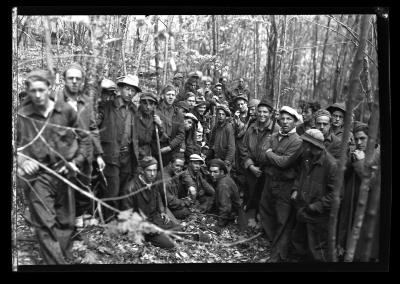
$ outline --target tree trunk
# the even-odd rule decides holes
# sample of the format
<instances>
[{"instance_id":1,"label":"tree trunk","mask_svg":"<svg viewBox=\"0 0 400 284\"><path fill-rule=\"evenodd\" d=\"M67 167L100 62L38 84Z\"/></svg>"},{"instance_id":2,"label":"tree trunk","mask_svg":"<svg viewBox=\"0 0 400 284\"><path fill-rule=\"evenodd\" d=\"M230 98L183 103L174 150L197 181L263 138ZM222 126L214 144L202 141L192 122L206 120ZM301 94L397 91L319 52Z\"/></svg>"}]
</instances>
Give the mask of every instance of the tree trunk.
<instances>
[{"instance_id":1,"label":"tree trunk","mask_svg":"<svg viewBox=\"0 0 400 284\"><path fill-rule=\"evenodd\" d=\"M159 63L160 54L159 53L159 48L158 29L158 16L155 16L154 21L155 21L154 40L155 53L156 75L156 84L157 94L160 92L161 88L161 83Z\"/></svg>"},{"instance_id":2,"label":"tree trunk","mask_svg":"<svg viewBox=\"0 0 400 284\"><path fill-rule=\"evenodd\" d=\"M314 31L314 38L313 57L313 95L312 97L314 101L316 97L317 87L317 55L318 49L317 51L318 39L318 28L319 16L316 16L315 19L317 24L315 24Z\"/></svg>"},{"instance_id":3,"label":"tree trunk","mask_svg":"<svg viewBox=\"0 0 400 284\"><path fill-rule=\"evenodd\" d=\"M322 56L320 65L320 69L318 77L316 92L316 95L319 100L319 98L320 93L322 86L322 81L324 78L324 67L326 54L327 44L329 38L329 34L330 30L328 29L327 28L326 32L323 50L322 51ZM331 19L329 16L327 26L329 29L330 25Z\"/></svg>"},{"instance_id":4,"label":"tree trunk","mask_svg":"<svg viewBox=\"0 0 400 284\"><path fill-rule=\"evenodd\" d=\"M255 22L254 27L254 72L253 76L254 80L254 97L257 98L257 76L258 78L257 71L257 64L258 46L258 22Z\"/></svg>"},{"instance_id":5,"label":"tree trunk","mask_svg":"<svg viewBox=\"0 0 400 284\"><path fill-rule=\"evenodd\" d=\"M359 77L362 67L363 51L366 43L365 38L365 28L363 28L361 33L360 44L357 50L352 66L350 77L350 85L348 99L346 102L346 111L344 121L344 131L341 144L341 155L339 160L337 177L334 188L332 206L330 214L329 227L329 254L331 261L337 262L336 242L337 222L338 213L340 205L340 192L343 182L345 167L347 160L348 141L350 137L351 119L354 97L358 94L359 81ZM363 15L362 27L367 23L368 23L369 15Z\"/></svg>"},{"instance_id":6,"label":"tree trunk","mask_svg":"<svg viewBox=\"0 0 400 284\"><path fill-rule=\"evenodd\" d=\"M284 15L283 25L282 30L282 40L283 42L282 47L282 51L280 59L280 65L278 73L278 77L277 96L277 100L276 105L277 110L279 108L281 93L281 81L282 69L285 55L286 51L285 49L286 47L285 43L286 31L286 23L287 15Z\"/></svg>"}]
</instances>

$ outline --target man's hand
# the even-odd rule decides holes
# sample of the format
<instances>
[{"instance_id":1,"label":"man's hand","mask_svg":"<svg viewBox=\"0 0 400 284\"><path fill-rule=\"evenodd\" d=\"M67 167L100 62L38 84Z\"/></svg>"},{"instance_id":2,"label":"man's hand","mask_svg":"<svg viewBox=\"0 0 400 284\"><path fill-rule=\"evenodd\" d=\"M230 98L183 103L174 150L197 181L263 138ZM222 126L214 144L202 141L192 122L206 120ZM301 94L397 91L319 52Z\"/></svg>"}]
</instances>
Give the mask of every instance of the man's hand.
<instances>
[{"instance_id":1,"label":"man's hand","mask_svg":"<svg viewBox=\"0 0 400 284\"><path fill-rule=\"evenodd\" d=\"M240 111L238 109L234 114L235 121L236 120L238 120L240 115Z\"/></svg>"},{"instance_id":2,"label":"man's hand","mask_svg":"<svg viewBox=\"0 0 400 284\"><path fill-rule=\"evenodd\" d=\"M99 167L99 170L102 171L103 171L105 167L105 163L101 156L99 155L96 160Z\"/></svg>"},{"instance_id":3,"label":"man's hand","mask_svg":"<svg viewBox=\"0 0 400 284\"><path fill-rule=\"evenodd\" d=\"M162 127L162 122L159 116L155 114L153 115L154 123L155 123L160 127Z\"/></svg>"},{"instance_id":4,"label":"man's hand","mask_svg":"<svg viewBox=\"0 0 400 284\"><path fill-rule=\"evenodd\" d=\"M165 225L166 224L167 224L171 221L169 217L166 213L161 213L161 217L163 220Z\"/></svg>"},{"instance_id":5,"label":"man's hand","mask_svg":"<svg viewBox=\"0 0 400 284\"><path fill-rule=\"evenodd\" d=\"M31 175L35 173L39 170L39 166L35 161L31 160L27 160L25 161L24 161L21 167L24 172L29 175Z\"/></svg>"},{"instance_id":6,"label":"man's hand","mask_svg":"<svg viewBox=\"0 0 400 284\"><path fill-rule=\"evenodd\" d=\"M160 150L162 154L165 153L167 153L171 151L172 150L170 146L167 146L160 149Z\"/></svg>"},{"instance_id":7,"label":"man's hand","mask_svg":"<svg viewBox=\"0 0 400 284\"><path fill-rule=\"evenodd\" d=\"M257 167L253 165L252 164L249 168L252 173L258 178L261 176L262 172L259 167Z\"/></svg>"},{"instance_id":8,"label":"man's hand","mask_svg":"<svg viewBox=\"0 0 400 284\"><path fill-rule=\"evenodd\" d=\"M194 186L190 186L188 189L189 192L192 196L196 195L197 191L195 187Z\"/></svg>"},{"instance_id":9,"label":"man's hand","mask_svg":"<svg viewBox=\"0 0 400 284\"><path fill-rule=\"evenodd\" d=\"M290 198L293 200L296 200L298 193L296 189L295 191L293 191Z\"/></svg>"},{"instance_id":10,"label":"man's hand","mask_svg":"<svg viewBox=\"0 0 400 284\"><path fill-rule=\"evenodd\" d=\"M272 151L272 148L270 148L266 150L266 154L267 153Z\"/></svg>"},{"instance_id":11,"label":"man's hand","mask_svg":"<svg viewBox=\"0 0 400 284\"><path fill-rule=\"evenodd\" d=\"M65 165L62 166L58 171L58 173L63 174L68 174L71 170L76 173L77 172L79 172L79 170L74 161L70 162L68 162L68 167Z\"/></svg>"},{"instance_id":12,"label":"man's hand","mask_svg":"<svg viewBox=\"0 0 400 284\"><path fill-rule=\"evenodd\" d=\"M365 153L363 151L359 150L356 149L353 154L354 154L355 159L357 160L361 160L365 158Z\"/></svg>"}]
</instances>

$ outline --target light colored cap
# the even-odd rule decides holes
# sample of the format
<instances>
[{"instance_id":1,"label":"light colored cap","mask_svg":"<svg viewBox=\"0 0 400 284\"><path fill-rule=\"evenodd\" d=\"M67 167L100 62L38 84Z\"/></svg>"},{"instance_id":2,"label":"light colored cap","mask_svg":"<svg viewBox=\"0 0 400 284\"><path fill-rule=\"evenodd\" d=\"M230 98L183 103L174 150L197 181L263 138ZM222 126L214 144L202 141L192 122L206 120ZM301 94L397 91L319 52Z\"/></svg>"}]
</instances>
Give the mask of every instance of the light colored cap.
<instances>
[{"instance_id":1,"label":"light colored cap","mask_svg":"<svg viewBox=\"0 0 400 284\"><path fill-rule=\"evenodd\" d=\"M112 80L106 79L104 79L102 80L100 85L102 89L112 90L116 90L117 89L117 85Z\"/></svg>"},{"instance_id":2,"label":"light colored cap","mask_svg":"<svg viewBox=\"0 0 400 284\"><path fill-rule=\"evenodd\" d=\"M323 141L324 143L324 136L322 132L320 130L316 129L308 129L304 134L300 136L301 139L310 143L322 149L326 148L325 147Z\"/></svg>"},{"instance_id":3,"label":"light colored cap","mask_svg":"<svg viewBox=\"0 0 400 284\"><path fill-rule=\"evenodd\" d=\"M190 161L202 161L200 162L204 163L204 159L203 158L202 159L200 155L196 154L192 154L191 156L190 154L190 158L189 156Z\"/></svg>"},{"instance_id":4,"label":"light colored cap","mask_svg":"<svg viewBox=\"0 0 400 284\"><path fill-rule=\"evenodd\" d=\"M300 120L300 116L296 110L288 106L282 106L279 112L280 113L285 112L291 115L292 116L298 121Z\"/></svg>"},{"instance_id":5,"label":"light colored cap","mask_svg":"<svg viewBox=\"0 0 400 284\"><path fill-rule=\"evenodd\" d=\"M198 122L198 120L196 116L189 112L190 113L185 113L184 116L184 118L189 118L195 121L196 122Z\"/></svg>"},{"instance_id":6,"label":"light colored cap","mask_svg":"<svg viewBox=\"0 0 400 284\"><path fill-rule=\"evenodd\" d=\"M137 76L129 74L125 75L127 76L122 76L118 78L117 79L117 85L122 84L126 84L132 86L136 88L138 92L142 92L141 88L139 86L139 79Z\"/></svg>"}]
</instances>

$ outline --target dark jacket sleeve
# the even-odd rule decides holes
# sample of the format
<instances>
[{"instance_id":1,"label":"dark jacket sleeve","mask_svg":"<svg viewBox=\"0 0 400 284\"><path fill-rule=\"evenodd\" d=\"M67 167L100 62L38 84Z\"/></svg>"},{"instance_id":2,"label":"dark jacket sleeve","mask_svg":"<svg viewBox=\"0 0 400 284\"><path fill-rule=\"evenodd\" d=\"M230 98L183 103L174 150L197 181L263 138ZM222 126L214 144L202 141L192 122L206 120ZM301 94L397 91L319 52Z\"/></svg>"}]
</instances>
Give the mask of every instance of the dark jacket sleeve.
<instances>
[{"instance_id":1,"label":"dark jacket sleeve","mask_svg":"<svg viewBox=\"0 0 400 284\"><path fill-rule=\"evenodd\" d=\"M230 196L230 189L228 185L224 184L220 184L217 190L218 194L217 193L218 205L218 212L219 216L223 219L228 219L232 210L232 206Z\"/></svg>"},{"instance_id":2,"label":"dark jacket sleeve","mask_svg":"<svg viewBox=\"0 0 400 284\"><path fill-rule=\"evenodd\" d=\"M329 163L331 164L327 164L328 168L326 172L325 194L317 201L313 203L313 208L320 213L326 212L330 210L333 197L334 186L336 178L337 170L337 164L335 163Z\"/></svg>"},{"instance_id":3,"label":"dark jacket sleeve","mask_svg":"<svg viewBox=\"0 0 400 284\"><path fill-rule=\"evenodd\" d=\"M92 144L91 135L85 131L79 130L84 128L80 125L80 121L78 118L76 113L71 109L69 114L70 120L71 125L69 126L76 129L76 133L78 137L77 142L78 140L78 149L73 159L78 167L81 167L85 161L89 158L91 158L87 156L90 155Z\"/></svg>"},{"instance_id":4,"label":"dark jacket sleeve","mask_svg":"<svg viewBox=\"0 0 400 284\"><path fill-rule=\"evenodd\" d=\"M267 153L266 152L266 157L269 162L274 165L282 169L286 168L292 165L292 164L298 157L301 153L299 150L300 146L301 148L302 141L300 138L293 140L288 147L286 152L285 155L279 155L271 151Z\"/></svg>"},{"instance_id":5,"label":"dark jacket sleeve","mask_svg":"<svg viewBox=\"0 0 400 284\"><path fill-rule=\"evenodd\" d=\"M210 196L216 195L215 194L215 190L212 185L211 185L207 182L205 178L201 177L200 178L201 186L204 191L205 195Z\"/></svg>"},{"instance_id":6,"label":"dark jacket sleeve","mask_svg":"<svg viewBox=\"0 0 400 284\"><path fill-rule=\"evenodd\" d=\"M180 147L185 138L185 132L183 118L179 113L177 117L177 121L172 121L173 124L177 124L177 129L175 137L171 137L170 143L169 143L172 150L176 149L176 148Z\"/></svg>"},{"instance_id":7,"label":"dark jacket sleeve","mask_svg":"<svg viewBox=\"0 0 400 284\"><path fill-rule=\"evenodd\" d=\"M226 133L228 150L226 154L225 161L229 161L232 164L233 161L235 156L235 140L234 131L232 125L228 123L226 129L225 128Z\"/></svg>"},{"instance_id":8,"label":"dark jacket sleeve","mask_svg":"<svg viewBox=\"0 0 400 284\"><path fill-rule=\"evenodd\" d=\"M103 154L103 151L101 146L99 134L99 130L97 124L95 112L94 107L93 99L90 99L90 104L91 108L90 115L90 120L89 129L91 133L92 142L94 147L94 153L93 151L94 156L100 155Z\"/></svg>"},{"instance_id":9,"label":"dark jacket sleeve","mask_svg":"<svg viewBox=\"0 0 400 284\"><path fill-rule=\"evenodd\" d=\"M254 165L254 161L249 157L249 148L248 150L249 144L249 129L248 129L245 134L243 139L243 143L242 143L238 145L238 149L240 157L240 160L244 162L243 163L246 170L248 168L252 165Z\"/></svg>"}]
</instances>

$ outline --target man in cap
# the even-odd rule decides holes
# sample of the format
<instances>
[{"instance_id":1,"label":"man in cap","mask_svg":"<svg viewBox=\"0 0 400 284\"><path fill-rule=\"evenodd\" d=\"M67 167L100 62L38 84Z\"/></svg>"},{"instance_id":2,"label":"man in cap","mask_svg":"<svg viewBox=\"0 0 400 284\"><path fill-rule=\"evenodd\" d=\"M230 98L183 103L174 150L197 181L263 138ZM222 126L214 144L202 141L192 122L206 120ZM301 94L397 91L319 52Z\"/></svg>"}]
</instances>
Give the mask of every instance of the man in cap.
<instances>
[{"instance_id":1,"label":"man in cap","mask_svg":"<svg viewBox=\"0 0 400 284\"><path fill-rule=\"evenodd\" d=\"M240 159L243 164L246 183L244 195L244 202L246 211L253 210L255 211L253 218L257 216L259 202L260 200L261 194L265 179L264 169L265 165L265 161L261 159L261 154L264 149L264 151L269 148L271 136L279 131L279 127L276 123L274 126L271 116L273 107L271 101L264 99L257 105L257 118L255 122L250 125L244 136L242 145L239 147Z\"/></svg>"},{"instance_id":2,"label":"man in cap","mask_svg":"<svg viewBox=\"0 0 400 284\"><path fill-rule=\"evenodd\" d=\"M238 96L242 96L246 97L247 101L251 100L250 99L250 92L245 86L244 78L239 78L238 86L233 89L232 92L232 96L231 100L233 100Z\"/></svg>"},{"instance_id":3,"label":"man in cap","mask_svg":"<svg viewBox=\"0 0 400 284\"><path fill-rule=\"evenodd\" d=\"M334 159L339 159L341 150L341 139L334 135L332 131L330 131L331 127L331 115L328 110L320 109L314 114L315 124L316 128L322 132L325 138L324 143L326 150L336 158Z\"/></svg>"},{"instance_id":4,"label":"man in cap","mask_svg":"<svg viewBox=\"0 0 400 284\"><path fill-rule=\"evenodd\" d=\"M330 131L336 136L341 139L343 135L344 127L343 129L344 123L344 118L346 111L345 103L335 103L326 108L326 110L330 112L331 116L331 126Z\"/></svg>"},{"instance_id":5,"label":"man in cap","mask_svg":"<svg viewBox=\"0 0 400 284\"><path fill-rule=\"evenodd\" d=\"M228 174L228 170L225 164L225 162L220 159L212 159L209 164L209 170L212 178L215 184L216 192L216 206L218 213L219 217L218 226L223 227L227 226L230 222L234 220L236 215L238 214L241 207L241 203L238 189L235 183L232 178Z\"/></svg>"},{"instance_id":6,"label":"man in cap","mask_svg":"<svg viewBox=\"0 0 400 284\"><path fill-rule=\"evenodd\" d=\"M344 189L341 193L341 201L338 222L338 239L339 247L345 252L348 248L349 239L352 233L352 229L354 225L355 212L359 201L360 188L364 172L364 167L366 160L366 154L368 139L368 126L367 124L356 121L353 128L353 133L356 146L355 151L349 151L349 155L344 178ZM363 254L366 250L366 245L368 241L368 226L363 224L369 224L371 216L367 214L360 231L360 237L355 250L354 259L356 261L362 260ZM369 192L378 185L379 180L377 176L376 170L380 165L380 145L376 143L372 154L370 167L373 169L369 186ZM379 208L378 209L376 223L374 227L374 231L372 236L373 242L370 258L377 260L379 257ZM370 198L370 193L365 207L369 208L374 201Z\"/></svg>"},{"instance_id":7,"label":"man in cap","mask_svg":"<svg viewBox=\"0 0 400 284\"><path fill-rule=\"evenodd\" d=\"M214 204L215 191L212 185L208 183L203 173L202 168L204 164L204 159L200 155L196 154L192 154L189 158L189 163L188 168L189 174L195 184L197 191L196 197L195 208L201 213L208 213L212 208Z\"/></svg>"},{"instance_id":8,"label":"man in cap","mask_svg":"<svg viewBox=\"0 0 400 284\"><path fill-rule=\"evenodd\" d=\"M176 93L177 94L178 94L182 91L183 81L183 77L182 73L177 73L175 74L173 78L172 83L175 89Z\"/></svg>"},{"instance_id":9,"label":"man in cap","mask_svg":"<svg viewBox=\"0 0 400 284\"><path fill-rule=\"evenodd\" d=\"M100 135L101 142L104 152L104 158L106 165L104 173L107 183L107 187L102 194L102 198L111 198L118 197L121 193L122 189L136 170L138 153L136 133L135 122L135 117L138 111L132 101L132 97L141 90L138 86L138 79L136 76L128 75L118 78L117 83L117 91L113 99L105 102L99 106L99 116L98 123L101 130ZM107 220L114 215L114 212L104 207L104 214ZM112 207L119 208L119 201L107 201Z\"/></svg>"},{"instance_id":10,"label":"man in cap","mask_svg":"<svg viewBox=\"0 0 400 284\"><path fill-rule=\"evenodd\" d=\"M186 113L190 112L190 108L189 104L185 101L179 101L175 103L175 104L178 109L178 110L182 115L182 116Z\"/></svg>"},{"instance_id":11,"label":"man in cap","mask_svg":"<svg viewBox=\"0 0 400 284\"><path fill-rule=\"evenodd\" d=\"M214 96L213 94L213 99L215 100L217 104L221 104L228 105L228 102L223 91L223 85L220 83L216 83L213 89Z\"/></svg>"},{"instance_id":12,"label":"man in cap","mask_svg":"<svg viewBox=\"0 0 400 284\"><path fill-rule=\"evenodd\" d=\"M196 139L197 127L198 119L193 114L188 112L189 113L184 114L185 139L183 145L184 143L184 148L182 147L180 148L185 150L180 152L184 152L185 159L187 159L193 154L200 154L200 146L197 144Z\"/></svg>"},{"instance_id":13,"label":"man in cap","mask_svg":"<svg viewBox=\"0 0 400 284\"><path fill-rule=\"evenodd\" d=\"M196 99L196 103L192 111L192 112L196 117L198 120L197 128L196 141L201 147L203 143L203 142L207 141L207 137L210 132L210 121L209 117L205 115L205 114L207 107L207 103L204 97L197 97Z\"/></svg>"},{"instance_id":14,"label":"man in cap","mask_svg":"<svg viewBox=\"0 0 400 284\"><path fill-rule=\"evenodd\" d=\"M134 194L122 200L122 210L132 209L137 212L142 212L146 216L148 221L164 229L173 229L175 226L166 213L160 195L160 183L154 184L157 178L158 164L156 158L149 156L144 156L139 162L139 174L130 180L125 186L123 190L124 194L130 194L136 192L138 194ZM167 237L163 234L153 233L145 234L145 240L150 242L154 245L163 248L169 249L174 247L174 243ZM143 188L147 188L144 191Z\"/></svg>"},{"instance_id":15,"label":"man in cap","mask_svg":"<svg viewBox=\"0 0 400 284\"><path fill-rule=\"evenodd\" d=\"M178 219L183 219L187 217L190 213L189 208L192 203L191 196L196 196L196 189L195 184L187 171L183 171L183 167L185 162L184 156L181 154L175 154L172 158L170 163L164 168L164 178L166 185L166 190L167 206L171 211L174 216ZM164 194L160 186L160 194L165 206ZM159 181L161 178L161 172L159 175Z\"/></svg>"},{"instance_id":16,"label":"man in cap","mask_svg":"<svg viewBox=\"0 0 400 284\"><path fill-rule=\"evenodd\" d=\"M296 127L296 130L299 135L301 135L307 130L313 128L315 128L315 124L314 115L316 111L320 109L320 104L317 102L309 102L305 104L303 114L303 123L302 123Z\"/></svg>"},{"instance_id":17,"label":"man in cap","mask_svg":"<svg viewBox=\"0 0 400 284\"><path fill-rule=\"evenodd\" d=\"M183 119L183 114L179 112L178 107L174 104L176 99L176 93L174 87L168 83L163 89L161 93L161 99L162 99L157 108L157 113L161 119L164 123L165 132L164 133L166 139L161 145L161 150L163 162L163 165L168 165L171 159L174 154L179 153L179 150L183 142L185 137L185 133Z\"/></svg>"},{"instance_id":18,"label":"man in cap","mask_svg":"<svg viewBox=\"0 0 400 284\"><path fill-rule=\"evenodd\" d=\"M31 185L27 195L32 224L35 229L41 254L45 264L67 264L67 259L72 257L72 235L74 231L75 209L74 190L68 187L66 183L40 166L45 166L67 179L73 181L87 158L87 150L91 145L91 139L88 133L80 129L80 125L77 113L72 107L63 100L52 101L51 97L53 78L49 72L44 70L34 70L28 76L25 83L27 93L30 99L18 112L17 145L19 149L17 159L18 171L21 179L25 179Z\"/></svg>"},{"instance_id":19,"label":"man in cap","mask_svg":"<svg viewBox=\"0 0 400 284\"><path fill-rule=\"evenodd\" d=\"M196 94L192 92L187 92L185 95L185 100L188 104L190 109L190 111L192 111L196 103Z\"/></svg>"},{"instance_id":20,"label":"man in cap","mask_svg":"<svg viewBox=\"0 0 400 284\"><path fill-rule=\"evenodd\" d=\"M296 161L301 153L300 149L302 141L296 132L295 124L299 119L299 115L295 109L284 105L280 110L280 130L276 133L272 134L268 149L261 151L260 156L261 162L265 164L264 170L266 175L265 180L265 184L261 196L259 207L261 222L267 238L271 245L271 261L276 262L287 260L290 235L293 224L292 208L290 200L290 194L294 181L297 176L296 165Z\"/></svg>"},{"instance_id":21,"label":"man in cap","mask_svg":"<svg viewBox=\"0 0 400 284\"><path fill-rule=\"evenodd\" d=\"M198 92L202 94L205 98L206 100L211 99L212 95L211 84L212 86L212 81L210 77L203 77L202 81L203 83L203 88L199 89Z\"/></svg>"},{"instance_id":22,"label":"man in cap","mask_svg":"<svg viewBox=\"0 0 400 284\"><path fill-rule=\"evenodd\" d=\"M229 89L228 86L228 78L225 76L219 78L219 83L221 84L222 88L222 92L226 101L229 103L230 102L233 100L232 93Z\"/></svg>"},{"instance_id":23,"label":"man in cap","mask_svg":"<svg viewBox=\"0 0 400 284\"><path fill-rule=\"evenodd\" d=\"M225 162L229 170L230 170L234 162L235 154L235 141L234 130L231 124L228 120L230 116L230 111L228 107L224 105L217 106L217 122L211 132L209 150L207 154L207 160L218 158Z\"/></svg>"},{"instance_id":24,"label":"man in cap","mask_svg":"<svg viewBox=\"0 0 400 284\"><path fill-rule=\"evenodd\" d=\"M94 110L94 104L93 97L88 93L97 93L96 87L90 85L84 86L85 77L85 73L82 67L77 63L72 63L66 67L63 73L65 84L64 88L59 89L56 95L56 100L62 100L69 104L76 111L81 129L87 130L90 135L92 143L90 148L87 149L87 158L82 167L82 175L78 176L79 181L83 184L86 191L91 186L92 164L93 160L96 161L101 171L105 168L105 163L102 157L103 151L100 141L99 132L97 124L96 117ZM93 210L93 205L90 199L81 193L76 193L75 199L76 205L76 216L78 216L76 222L77 227L83 226L83 215L90 214Z\"/></svg>"},{"instance_id":25,"label":"man in cap","mask_svg":"<svg viewBox=\"0 0 400 284\"><path fill-rule=\"evenodd\" d=\"M309 260L321 262L328 262L328 231L329 219L336 175L336 160L325 150L323 133L316 129L309 129L300 137L303 141L302 148L302 158L300 166L300 172L293 185L291 197L295 204L296 210L296 217L295 226L292 233L293 254L295 258L300 258L304 260Z\"/></svg>"},{"instance_id":26,"label":"man in cap","mask_svg":"<svg viewBox=\"0 0 400 284\"><path fill-rule=\"evenodd\" d=\"M250 118L250 123L254 122L257 117L257 112L256 114L257 107L260 102L260 100L256 99L250 99L249 103L248 104L248 115Z\"/></svg>"}]
</instances>

